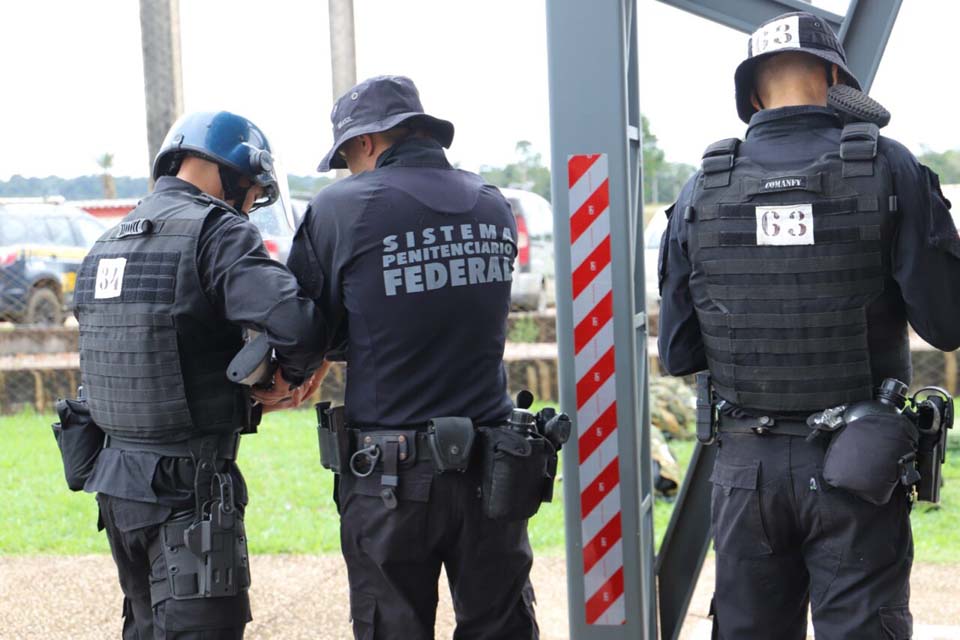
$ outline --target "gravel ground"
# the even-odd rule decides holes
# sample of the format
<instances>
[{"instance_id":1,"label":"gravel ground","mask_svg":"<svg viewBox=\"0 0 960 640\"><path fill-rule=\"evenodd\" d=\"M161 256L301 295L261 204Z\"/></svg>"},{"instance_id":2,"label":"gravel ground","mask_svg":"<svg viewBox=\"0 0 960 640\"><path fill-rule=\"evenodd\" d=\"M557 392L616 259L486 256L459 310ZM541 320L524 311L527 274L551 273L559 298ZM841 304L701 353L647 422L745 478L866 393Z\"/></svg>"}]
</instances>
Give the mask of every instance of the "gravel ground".
<instances>
[{"instance_id":1,"label":"gravel ground","mask_svg":"<svg viewBox=\"0 0 960 640\"><path fill-rule=\"evenodd\" d=\"M88 640L119 637L121 598L114 567L109 555L76 556L0 557L0 639L55 639ZM247 638L350 640L345 570L340 556L256 556L252 559L254 620L247 628ZM914 571L912 609L918 625L937 625L938 632L922 637L957 638L950 626L960 625L960 567L947 565L918 565ZM538 613L542 640L567 640L565 561L562 557L537 558L532 575L539 602ZM707 562L681 639L692 640L704 637L713 565ZM454 626L448 591L441 587L441 602L437 628L437 638L450 638ZM46 599L56 603L55 607L43 604Z\"/></svg>"}]
</instances>

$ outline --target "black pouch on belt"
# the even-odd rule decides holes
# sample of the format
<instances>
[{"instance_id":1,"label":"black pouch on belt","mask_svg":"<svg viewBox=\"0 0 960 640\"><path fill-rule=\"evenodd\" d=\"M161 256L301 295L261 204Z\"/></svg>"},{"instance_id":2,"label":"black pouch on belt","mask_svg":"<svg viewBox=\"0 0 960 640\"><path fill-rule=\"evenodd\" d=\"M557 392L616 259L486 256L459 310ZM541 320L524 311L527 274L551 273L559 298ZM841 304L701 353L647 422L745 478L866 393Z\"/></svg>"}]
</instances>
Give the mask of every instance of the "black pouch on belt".
<instances>
[{"instance_id":1,"label":"black pouch on belt","mask_svg":"<svg viewBox=\"0 0 960 640\"><path fill-rule=\"evenodd\" d=\"M338 474L342 473L346 469L349 462L351 451L351 444L346 422L344 406L332 407L330 402L321 402L315 406L318 419L318 435L321 464L324 468Z\"/></svg>"},{"instance_id":2,"label":"black pouch on belt","mask_svg":"<svg viewBox=\"0 0 960 640\"><path fill-rule=\"evenodd\" d=\"M453 471L460 472L466 471L469 463L475 437L475 430L471 419L463 417L443 417L430 420L427 429L427 438L435 471L441 473Z\"/></svg>"},{"instance_id":3,"label":"black pouch on belt","mask_svg":"<svg viewBox=\"0 0 960 640\"><path fill-rule=\"evenodd\" d=\"M875 505L883 505L889 501L898 485L911 485L916 479L914 465L919 435L917 428L909 418L901 414L879 413L861 417L849 422L833 436L824 459L823 478L830 486L847 491Z\"/></svg>"},{"instance_id":4,"label":"black pouch on belt","mask_svg":"<svg viewBox=\"0 0 960 640\"><path fill-rule=\"evenodd\" d=\"M81 491L87 479L92 472L98 455L104 444L105 434L91 418L89 407L83 398L77 400L65 399L58 400L56 407L61 422L52 424L53 432L60 450L67 484L71 491Z\"/></svg>"},{"instance_id":5,"label":"black pouch on belt","mask_svg":"<svg viewBox=\"0 0 960 640\"><path fill-rule=\"evenodd\" d=\"M556 470L556 451L550 442L538 434L531 432L526 434L506 428L480 428L483 447L482 506L485 516L493 520L516 521L532 517L538 510L541 502L552 498L552 485Z\"/></svg>"}]
</instances>

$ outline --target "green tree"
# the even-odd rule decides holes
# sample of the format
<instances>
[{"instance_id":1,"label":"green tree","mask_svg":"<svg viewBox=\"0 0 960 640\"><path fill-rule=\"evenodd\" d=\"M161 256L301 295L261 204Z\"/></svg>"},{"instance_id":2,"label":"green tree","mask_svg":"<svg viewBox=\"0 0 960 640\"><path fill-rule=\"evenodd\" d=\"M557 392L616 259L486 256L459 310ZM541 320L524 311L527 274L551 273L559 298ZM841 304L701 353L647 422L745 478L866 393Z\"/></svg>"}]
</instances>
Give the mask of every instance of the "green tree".
<instances>
[{"instance_id":1,"label":"green tree","mask_svg":"<svg viewBox=\"0 0 960 640\"><path fill-rule=\"evenodd\" d=\"M482 167L479 174L491 184L501 187L525 189L536 193L549 200L551 198L550 191L550 170L544 166L541 153L535 152L530 141L523 140L516 142L515 149L517 160L501 168L493 167Z\"/></svg>"},{"instance_id":2,"label":"green tree","mask_svg":"<svg viewBox=\"0 0 960 640\"><path fill-rule=\"evenodd\" d=\"M922 163L937 173L942 184L956 184L960 183L960 150L950 150L943 152L936 152L926 149L918 158Z\"/></svg>"},{"instance_id":3,"label":"green tree","mask_svg":"<svg viewBox=\"0 0 960 640\"><path fill-rule=\"evenodd\" d=\"M105 153L97 158L97 163L103 171L101 178L103 189L103 197L109 199L113 199L117 197L117 191L116 184L111 172L114 156L110 153Z\"/></svg>"}]
</instances>

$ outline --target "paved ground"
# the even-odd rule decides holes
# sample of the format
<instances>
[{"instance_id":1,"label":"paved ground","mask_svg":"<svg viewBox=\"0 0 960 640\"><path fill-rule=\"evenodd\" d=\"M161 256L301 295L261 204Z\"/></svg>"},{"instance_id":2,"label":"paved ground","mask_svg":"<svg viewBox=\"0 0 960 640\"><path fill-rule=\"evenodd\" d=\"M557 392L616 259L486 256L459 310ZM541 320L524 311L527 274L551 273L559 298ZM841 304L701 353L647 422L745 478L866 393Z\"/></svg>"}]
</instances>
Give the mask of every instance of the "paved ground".
<instances>
[{"instance_id":1,"label":"paved ground","mask_svg":"<svg viewBox=\"0 0 960 640\"><path fill-rule=\"evenodd\" d=\"M44 639L98 640L119 636L120 600L113 564L108 556L97 555L74 557L0 557L0 639ZM253 558L253 608L255 620L248 628L247 638L349 640L346 581L342 561L338 556L258 556ZM960 567L924 565L915 568L912 605L917 626L916 640L960 640ZM565 563L562 558L538 558L532 575L539 600L538 614L543 640L567 640ZM709 622L706 618L713 564L707 564L682 636L684 640L709 638ZM441 588L442 599L436 637L449 638L452 632L452 614L447 593Z\"/></svg>"}]
</instances>

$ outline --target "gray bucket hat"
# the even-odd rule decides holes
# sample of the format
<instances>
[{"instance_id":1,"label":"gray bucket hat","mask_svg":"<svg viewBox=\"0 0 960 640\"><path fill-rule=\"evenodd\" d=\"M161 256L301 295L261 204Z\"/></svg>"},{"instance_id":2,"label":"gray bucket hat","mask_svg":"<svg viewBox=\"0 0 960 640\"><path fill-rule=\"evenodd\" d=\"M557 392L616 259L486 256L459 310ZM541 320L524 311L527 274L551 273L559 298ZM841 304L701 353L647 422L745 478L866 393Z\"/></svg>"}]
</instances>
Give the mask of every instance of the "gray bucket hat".
<instances>
[{"instance_id":1,"label":"gray bucket hat","mask_svg":"<svg viewBox=\"0 0 960 640\"><path fill-rule=\"evenodd\" d=\"M845 76L845 82L859 90L862 86L848 67L845 52L838 38L826 21L808 12L791 12L776 17L764 23L751 35L748 46L748 56L738 67L735 73L736 101L738 114L743 122L748 123L755 110L751 102L751 97L754 90L754 75L756 66L759 61L777 54L791 51L806 53L838 66Z\"/></svg>"},{"instance_id":2,"label":"gray bucket hat","mask_svg":"<svg viewBox=\"0 0 960 640\"><path fill-rule=\"evenodd\" d=\"M411 79L403 76L376 76L359 83L337 100L331 113L334 143L319 165L317 171L324 172L337 168L346 168L346 162L337 152L343 143L356 136L382 132L415 118L419 127L427 131L444 147L451 146L454 135L454 126L451 122L433 117L424 113L417 88Z\"/></svg>"}]
</instances>

